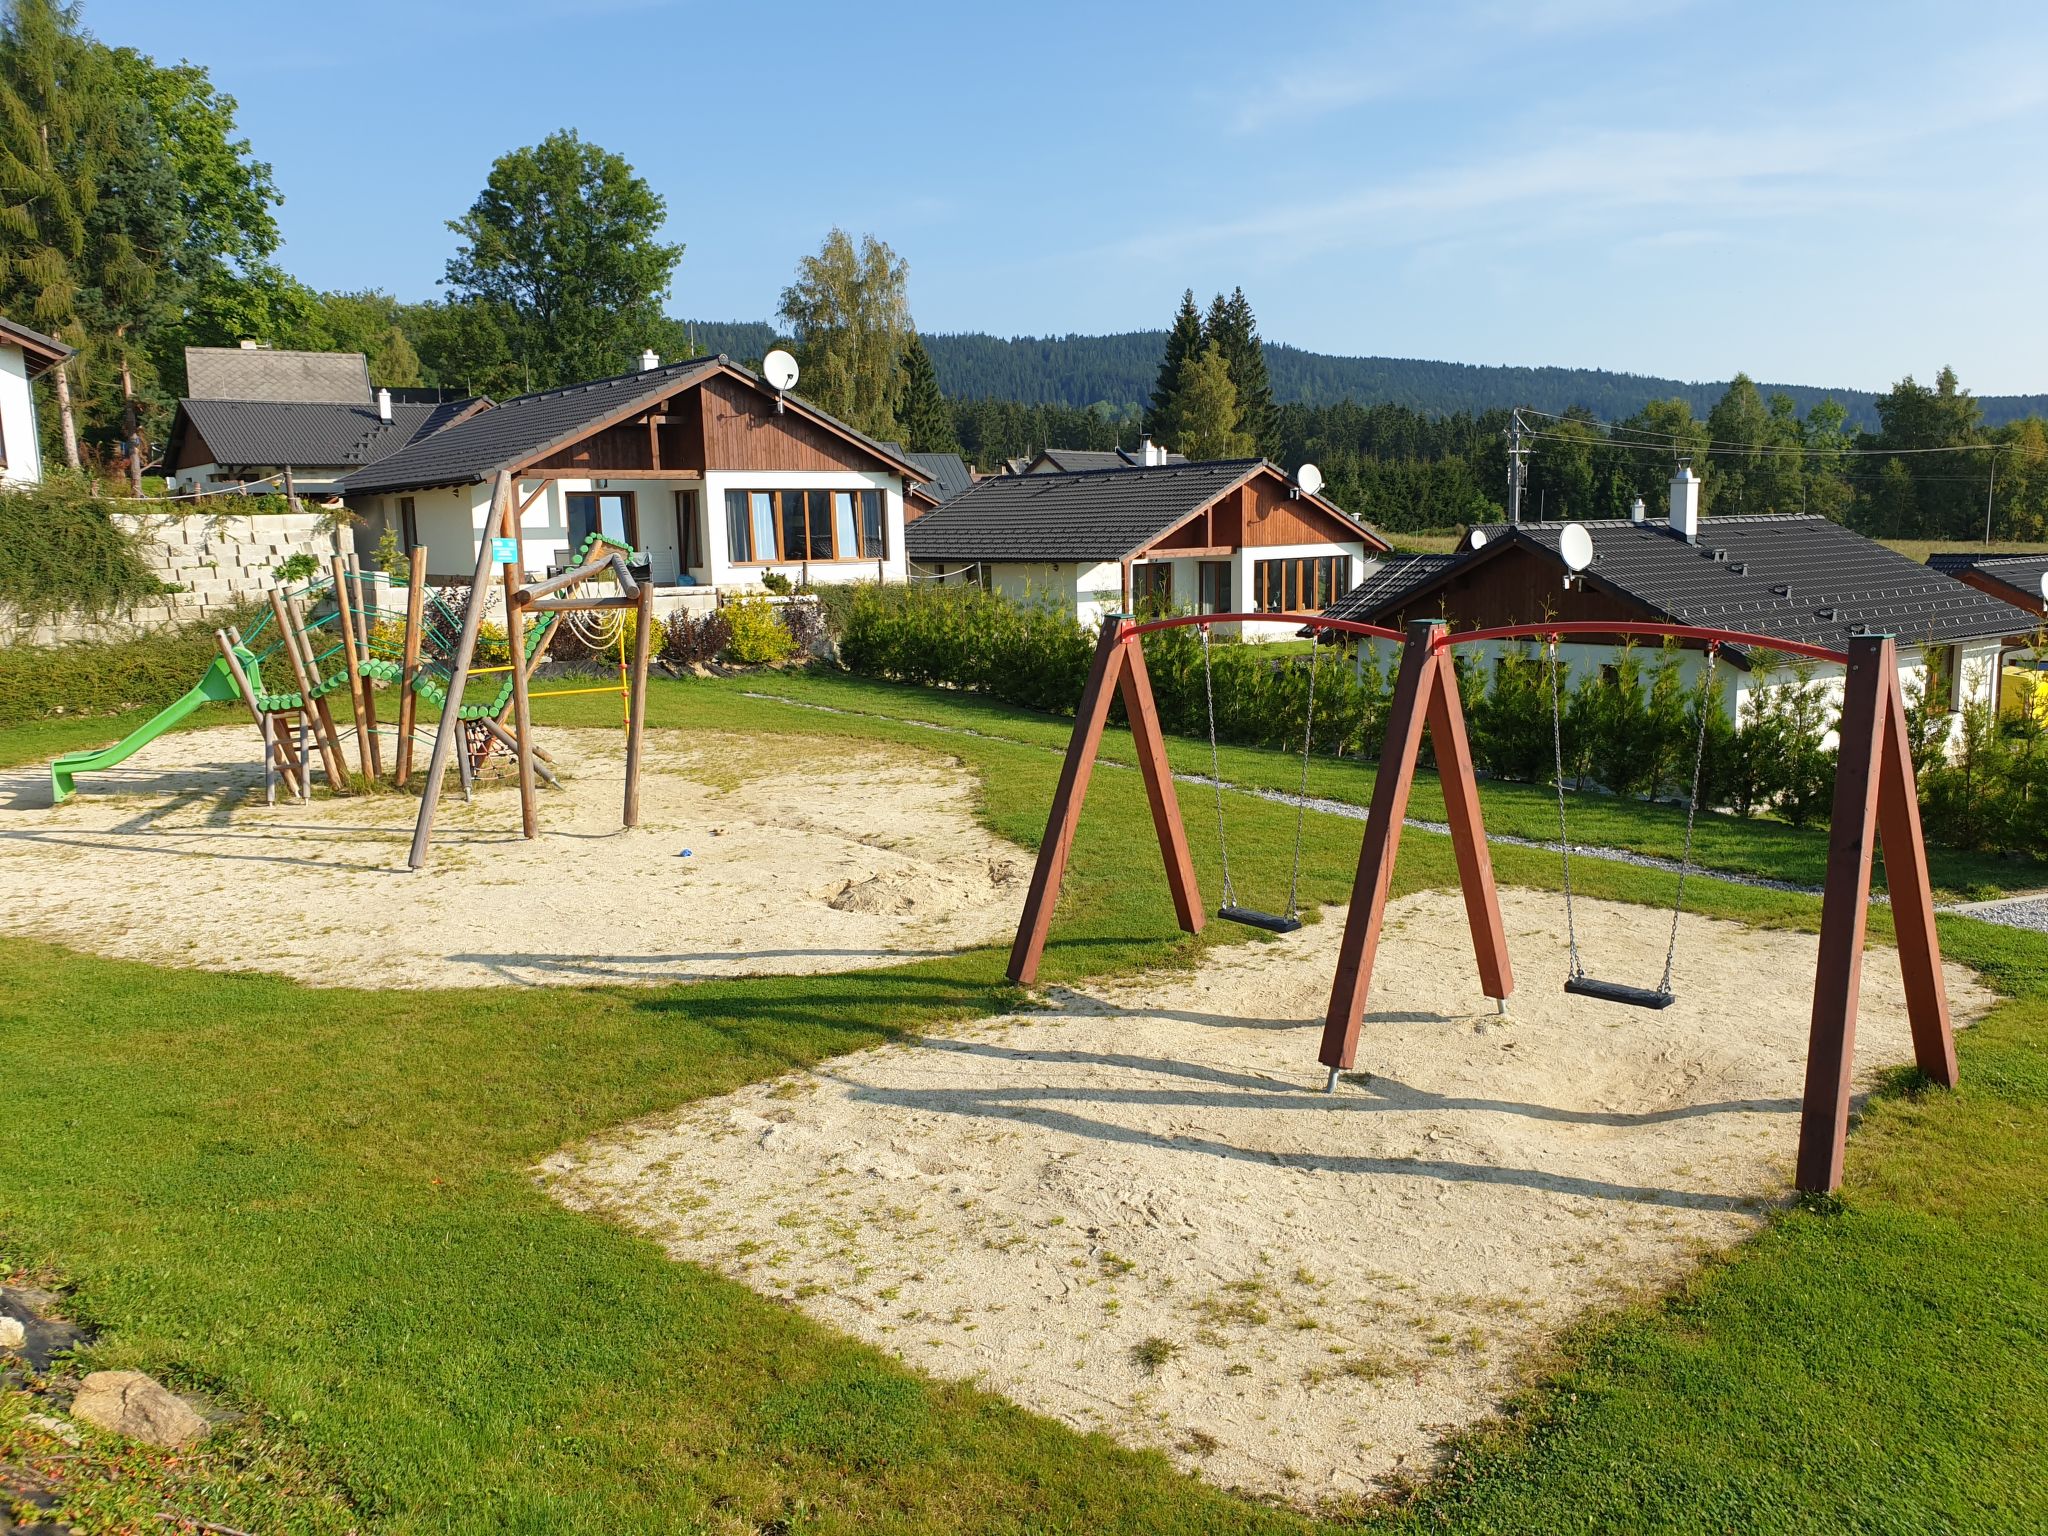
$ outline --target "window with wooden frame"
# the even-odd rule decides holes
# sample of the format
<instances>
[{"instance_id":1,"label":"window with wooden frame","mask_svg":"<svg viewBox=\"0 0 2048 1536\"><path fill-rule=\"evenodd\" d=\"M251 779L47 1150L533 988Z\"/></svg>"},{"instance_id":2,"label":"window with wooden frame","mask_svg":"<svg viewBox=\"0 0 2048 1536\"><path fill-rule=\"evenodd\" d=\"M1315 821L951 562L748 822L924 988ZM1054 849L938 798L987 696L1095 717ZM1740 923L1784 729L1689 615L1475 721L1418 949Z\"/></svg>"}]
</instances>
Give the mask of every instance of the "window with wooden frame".
<instances>
[{"instance_id":1,"label":"window with wooden frame","mask_svg":"<svg viewBox=\"0 0 2048 1536\"><path fill-rule=\"evenodd\" d=\"M1171 610L1173 603L1173 565L1169 562L1150 562L1134 565L1132 575L1132 599L1135 609L1141 612L1163 613Z\"/></svg>"},{"instance_id":2,"label":"window with wooden frame","mask_svg":"<svg viewBox=\"0 0 2048 1536\"><path fill-rule=\"evenodd\" d=\"M681 568L686 572L694 568L702 568L705 564L703 521L699 493L694 489L678 489L674 492Z\"/></svg>"},{"instance_id":3,"label":"window with wooden frame","mask_svg":"<svg viewBox=\"0 0 2048 1536\"><path fill-rule=\"evenodd\" d=\"M566 496L566 506L570 557L574 557L590 535L601 533L607 538L621 541L636 551L640 548L638 536L636 502L634 492L606 492L571 493Z\"/></svg>"},{"instance_id":4,"label":"window with wooden frame","mask_svg":"<svg viewBox=\"0 0 2048 1536\"><path fill-rule=\"evenodd\" d=\"M1347 555L1260 560L1254 568L1254 609L1260 612L1319 612L1350 590L1350 562Z\"/></svg>"},{"instance_id":5,"label":"window with wooden frame","mask_svg":"<svg viewBox=\"0 0 2048 1536\"><path fill-rule=\"evenodd\" d=\"M726 493L729 557L734 564L814 563L885 559L888 552L882 492L870 489L841 491L794 489L777 491L730 491Z\"/></svg>"},{"instance_id":6,"label":"window with wooden frame","mask_svg":"<svg viewBox=\"0 0 2048 1536\"><path fill-rule=\"evenodd\" d=\"M419 546L416 500L410 496L398 497L398 509L399 531L403 549L408 553Z\"/></svg>"},{"instance_id":7,"label":"window with wooden frame","mask_svg":"<svg viewBox=\"0 0 2048 1536\"><path fill-rule=\"evenodd\" d=\"M1231 562L1204 561L1198 563L1198 611L1205 614L1227 613L1233 611L1234 597Z\"/></svg>"}]
</instances>

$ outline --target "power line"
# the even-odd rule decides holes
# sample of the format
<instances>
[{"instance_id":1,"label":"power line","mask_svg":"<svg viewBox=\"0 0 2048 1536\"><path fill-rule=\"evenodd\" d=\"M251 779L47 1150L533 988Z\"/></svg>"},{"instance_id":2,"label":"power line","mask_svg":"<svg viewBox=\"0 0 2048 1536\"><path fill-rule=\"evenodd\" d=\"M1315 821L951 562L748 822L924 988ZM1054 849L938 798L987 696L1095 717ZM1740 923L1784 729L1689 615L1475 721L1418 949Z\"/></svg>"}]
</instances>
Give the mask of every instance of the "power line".
<instances>
[{"instance_id":1,"label":"power line","mask_svg":"<svg viewBox=\"0 0 2048 1536\"><path fill-rule=\"evenodd\" d=\"M1523 407L1529 414L1542 416L1554 421L1571 421L1613 433L1627 433L1662 439L1667 443L1680 444L1689 452L1780 453L1842 457L1887 457L1936 453L1980 451L1990 452L2015 451L2020 445L2012 443L1975 443L1922 448L1871 449L1859 448L1828 448L1803 445L1743 444L1706 439L1703 446L1685 438L1683 434L1562 414ZM1531 433L1536 437L1569 442L1584 441L1566 434ZM1622 443L1618 446L1648 447L1652 445Z\"/></svg>"}]
</instances>

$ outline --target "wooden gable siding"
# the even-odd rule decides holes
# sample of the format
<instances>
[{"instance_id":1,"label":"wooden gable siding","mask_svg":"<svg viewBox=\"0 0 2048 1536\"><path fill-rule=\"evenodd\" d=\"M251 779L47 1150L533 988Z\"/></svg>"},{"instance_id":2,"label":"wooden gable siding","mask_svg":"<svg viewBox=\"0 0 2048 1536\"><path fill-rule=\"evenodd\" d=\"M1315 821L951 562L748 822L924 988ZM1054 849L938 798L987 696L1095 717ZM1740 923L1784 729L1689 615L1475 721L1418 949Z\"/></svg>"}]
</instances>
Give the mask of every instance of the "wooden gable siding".
<instances>
[{"instance_id":1,"label":"wooden gable siding","mask_svg":"<svg viewBox=\"0 0 2048 1536\"><path fill-rule=\"evenodd\" d=\"M1236 493L1243 520L1242 545L1249 547L1319 543L1352 544L1361 542L1359 533L1305 498L1295 500L1276 476L1261 475Z\"/></svg>"},{"instance_id":2,"label":"wooden gable siding","mask_svg":"<svg viewBox=\"0 0 2048 1536\"><path fill-rule=\"evenodd\" d=\"M665 471L695 475L703 471L701 420L691 391L685 391L626 421L600 429L526 466L533 469L587 470L593 473L641 471Z\"/></svg>"},{"instance_id":3,"label":"wooden gable siding","mask_svg":"<svg viewBox=\"0 0 2048 1536\"><path fill-rule=\"evenodd\" d=\"M698 387L706 467L718 470L869 471L881 466L876 459L840 437L788 410L778 415L772 401L732 379L718 375Z\"/></svg>"},{"instance_id":4,"label":"wooden gable siding","mask_svg":"<svg viewBox=\"0 0 2048 1536\"><path fill-rule=\"evenodd\" d=\"M188 419L185 424L185 428L176 462L170 466L171 473L175 474L205 464L218 462L213 458L212 452L197 429Z\"/></svg>"},{"instance_id":5,"label":"wooden gable siding","mask_svg":"<svg viewBox=\"0 0 2048 1536\"><path fill-rule=\"evenodd\" d=\"M1456 572L1443 585L1412 597L1402 610L1373 619L1397 630L1415 619L1447 619L1454 630L1555 621L1648 621L1659 617L1647 606L1580 581L1567 591L1562 584L1563 566L1552 560L1520 546Z\"/></svg>"}]
</instances>

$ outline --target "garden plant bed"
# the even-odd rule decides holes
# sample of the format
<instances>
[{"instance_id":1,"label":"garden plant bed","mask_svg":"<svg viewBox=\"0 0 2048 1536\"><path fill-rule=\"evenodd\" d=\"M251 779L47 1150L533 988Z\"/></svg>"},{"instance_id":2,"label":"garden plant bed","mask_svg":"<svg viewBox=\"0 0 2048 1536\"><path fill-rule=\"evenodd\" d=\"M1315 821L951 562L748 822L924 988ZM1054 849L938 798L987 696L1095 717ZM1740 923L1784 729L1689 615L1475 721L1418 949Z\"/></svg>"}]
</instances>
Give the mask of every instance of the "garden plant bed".
<instances>
[{"instance_id":1,"label":"garden plant bed","mask_svg":"<svg viewBox=\"0 0 2048 1536\"><path fill-rule=\"evenodd\" d=\"M46 767L31 764L0 776L0 933L47 939L111 957L223 970L264 970L313 984L414 988L488 984L667 983L707 977L839 971L998 941L1014 926L1029 868L1022 854L976 822L976 786L953 757L886 744L649 731L641 827L623 832L617 822L624 747L619 730L549 730L546 743L567 789L542 791L540 838L520 839L516 790L502 754L493 760L469 805L450 789L440 812L434 861L419 873L403 868L418 797L389 791L337 800L317 777L313 801L264 806L252 732L244 726L172 734L120 769L93 776L73 802L51 807Z\"/></svg>"},{"instance_id":2,"label":"garden plant bed","mask_svg":"<svg viewBox=\"0 0 2048 1536\"><path fill-rule=\"evenodd\" d=\"M1287 940L1207 951L1196 967L1048 994L1048 1008L877 1048L635 1123L542 1164L557 1198L651 1232L673 1257L714 1267L944 1378L970 1379L1067 1423L1161 1450L1213 1482L1308 1507L1368 1496L1385 1478L1426 1471L1444 1434L1486 1415L1577 1317L1669 1284L1707 1253L1751 1235L1787 1192L1803 1074L1814 938L1688 917L1673 1008L1650 1014L1567 997L1559 989L1564 924L1555 896L1507 889L1502 904L1521 985L1504 1019L1478 994L1458 896L1442 890L1407 896L1391 907L1356 1077L1325 1097L1314 1053L1340 929L1337 912ZM1669 929L1644 907L1583 900L1579 940L1604 973L1655 981ZM1864 976L1859 1083L1911 1057L1896 956L1874 946ZM1980 1016L1994 1000L1965 970L1949 967L1949 997L1958 1023Z\"/></svg>"}]
</instances>

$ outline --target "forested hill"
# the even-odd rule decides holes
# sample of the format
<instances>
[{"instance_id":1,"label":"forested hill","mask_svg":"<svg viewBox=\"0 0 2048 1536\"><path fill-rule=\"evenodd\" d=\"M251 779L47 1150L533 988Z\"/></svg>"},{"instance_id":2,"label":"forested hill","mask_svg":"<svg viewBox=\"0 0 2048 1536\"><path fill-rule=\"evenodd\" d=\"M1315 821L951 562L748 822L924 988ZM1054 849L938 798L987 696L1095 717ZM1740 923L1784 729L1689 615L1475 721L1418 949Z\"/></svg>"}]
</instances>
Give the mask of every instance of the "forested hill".
<instances>
[{"instance_id":1,"label":"forested hill","mask_svg":"<svg viewBox=\"0 0 2048 1536\"><path fill-rule=\"evenodd\" d=\"M1603 420L1621 420L1652 400L1683 398L1702 419L1726 390L1726 381L1695 382L1590 369L1474 365L1413 359L1337 356L1269 342L1264 348L1276 399L1281 402L1328 403L1349 398L1362 404L1394 403L1430 413L1476 412L1522 405L1552 412L1583 405ZM983 398L1084 407L1101 404L1119 410L1138 406L1150 393L1166 335L1160 330L1109 335L1001 338L983 333L927 333L923 338L943 391L952 398ZM761 322L685 322L698 349L752 361L773 344L774 328ZM1875 430L1875 391L1763 383L1763 395L1783 390L1802 416L1821 399L1832 398L1848 409L1851 425ZM1994 426L2031 414L2048 414L2048 394L1980 397L1985 424ZM1918 371L1932 376L1940 359Z\"/></svg>"}]
</instances>

